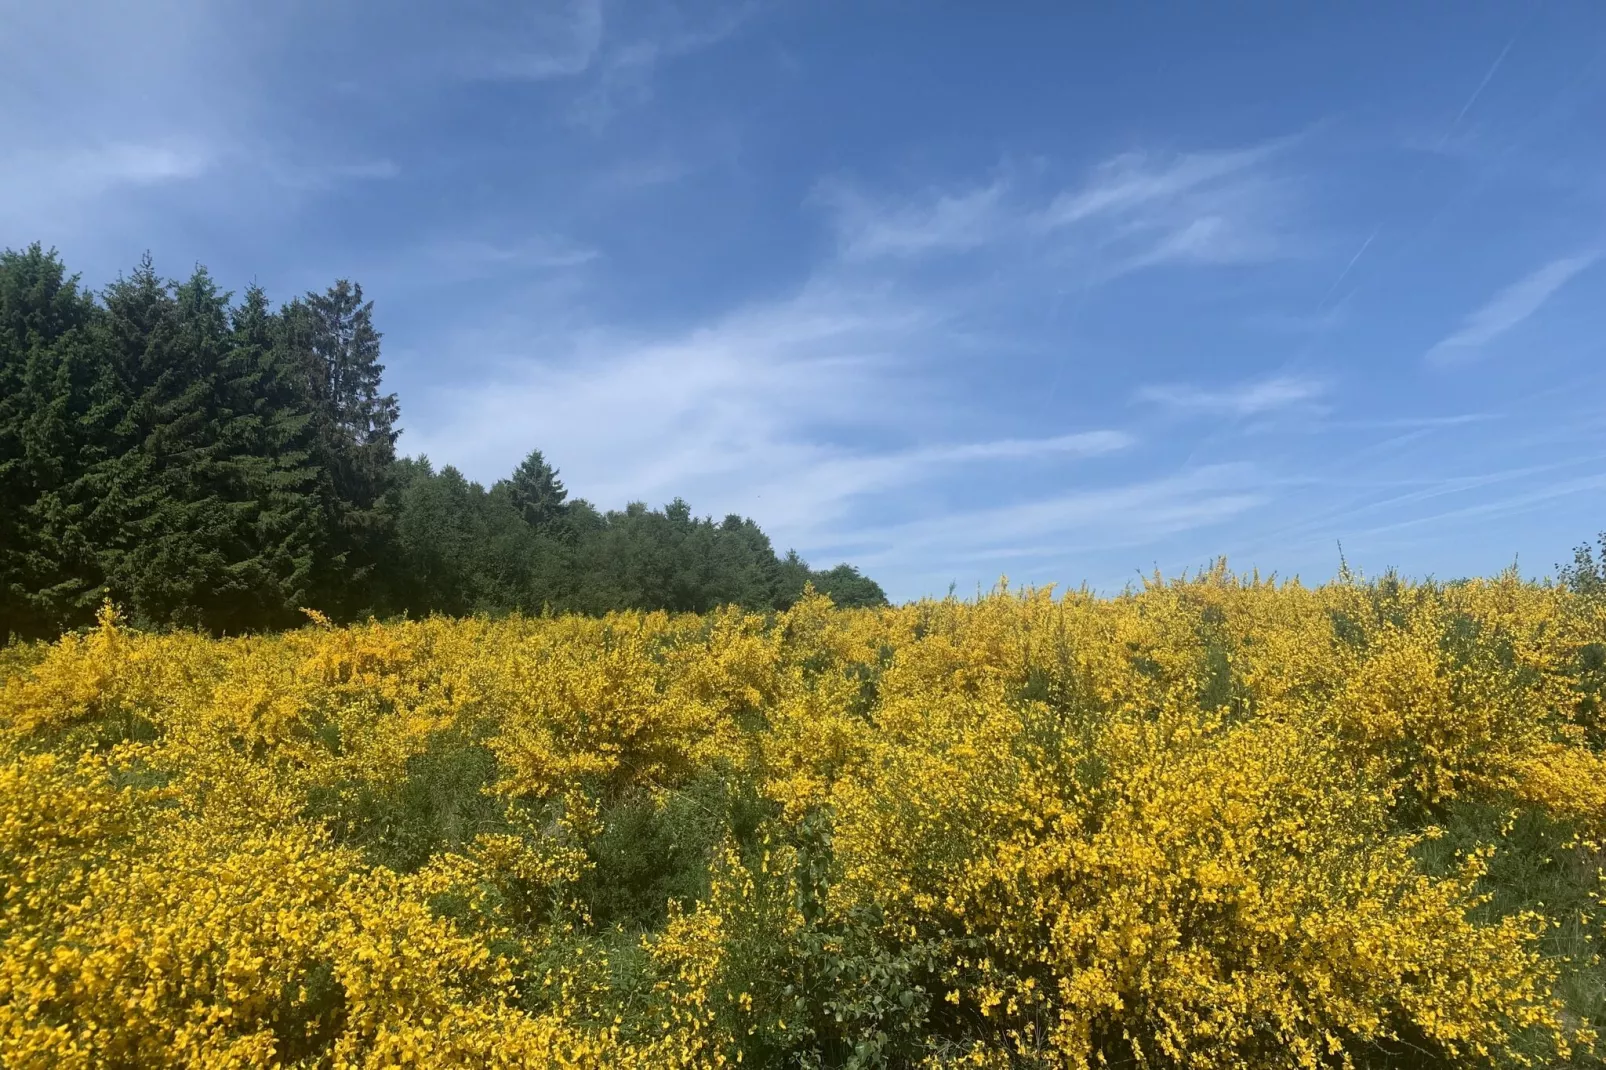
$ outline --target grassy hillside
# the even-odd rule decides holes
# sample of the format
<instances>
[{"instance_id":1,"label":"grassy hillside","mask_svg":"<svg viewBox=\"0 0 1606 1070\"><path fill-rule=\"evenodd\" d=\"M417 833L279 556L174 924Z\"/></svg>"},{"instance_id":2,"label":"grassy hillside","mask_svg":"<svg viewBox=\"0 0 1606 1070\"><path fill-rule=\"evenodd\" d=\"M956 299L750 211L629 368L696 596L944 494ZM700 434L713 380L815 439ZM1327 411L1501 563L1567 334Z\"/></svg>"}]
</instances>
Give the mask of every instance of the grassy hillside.
<instances>
[{"instance_id":1,"label":"grassy hillside","mask_svg":"<svg viewBox=\"0 0 1606 1070\"><path fill-rule=\"evenodd\" d=\"M1034 593L850 611L808 598L784 613L432 620L231 639L137 633L106 612L97 631L0 655L0 1066L611 1066L903 1067L1599 1065L1589 1049L1604 1006L1597 897L1606 796L1600 693L1606 682L1606 600L1507 577L1443 587L1396 582L1275 585L1216 572L1115 598Z\"/></svg>"}]
</instances>

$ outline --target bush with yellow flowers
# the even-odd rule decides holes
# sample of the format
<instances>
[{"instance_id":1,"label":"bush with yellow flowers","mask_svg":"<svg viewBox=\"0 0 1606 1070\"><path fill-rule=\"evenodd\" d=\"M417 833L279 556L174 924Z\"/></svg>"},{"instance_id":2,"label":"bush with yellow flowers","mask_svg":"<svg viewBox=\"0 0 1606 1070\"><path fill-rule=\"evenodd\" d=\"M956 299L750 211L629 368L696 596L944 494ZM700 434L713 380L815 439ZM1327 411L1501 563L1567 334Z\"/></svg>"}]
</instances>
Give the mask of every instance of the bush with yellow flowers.
<instances>
[{"instance_id":1,"label":"bush with yellow flowers","mask_svg":"<svg viewBox=\"0 0 1606 1070\"><path fill-rule=\"evenodd\" d=\"M1606 819L1606 600L1508 576L1449 585L1341 579L1315 588L1215 569L1111 597L1031 591L846 612L809 597L785 613L432 620L333 627L319 615L298 632L218 640L129 630L109 607L93 631L5 653L0 691L0 1065L8 1067L214 1066L895 1067L1402 1067L1599 1065L1595 1039L1606 1013L1597 905Z\"/></svg>"}]
</instances>

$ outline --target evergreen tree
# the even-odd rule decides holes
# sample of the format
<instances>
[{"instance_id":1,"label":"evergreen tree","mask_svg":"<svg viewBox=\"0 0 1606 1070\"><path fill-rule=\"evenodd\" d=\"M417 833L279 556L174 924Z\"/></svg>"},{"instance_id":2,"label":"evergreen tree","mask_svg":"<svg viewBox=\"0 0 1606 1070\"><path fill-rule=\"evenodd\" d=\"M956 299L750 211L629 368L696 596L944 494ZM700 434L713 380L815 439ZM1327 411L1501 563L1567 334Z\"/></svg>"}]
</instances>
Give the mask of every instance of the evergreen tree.
<instances>
[{"instance_id":1,"label":"evergreen tree","mask_svg":"<svg viewBox=\"0 0 1606 1070\"><path fill-rule=\"evenodd\" d=\"M88 618L103 589L86 521L95 501L84 475L107 451L103 370L94 359L89 335L97 310L53 251L46 252L37 243L22 252L0 252L0 643L7 635L46 636Z\"/></svg>"},{"instance_id":2,"label":"evergreen tree","mask_svg":"<svg viewBox=\"0 0 1606 1070\"><path fill-rule=\"evenodd\" d=\"M795 549L789 549L784 557L778 561L774 571L773 600L778 608L787 609L800 598L805 588L812 580L813 574L805 560L801 558Z\"/></svg>"},{"instance_id":3,"label":"evergreen tree","mask_svg":"<svg viewBox=\"0 0 1606 1070\"><path fill-rule=\"evenodd\" d=\"M403 578L398 592L402 608L420 617L431 612L462 614L472 609L473 550L482 537L471 484L450 465L437 474L426 457L399 462L397 479L400 508L395 522L394 547Z\"/></svg>"},{"instance_id":4,"label":"evergreen tree","mask_svg":"<svg viewBox=\"0 0 1606 1070\"><path fill-rule=\"evenodd\" d=\"M532 451L504 483L511 503L529 525L539 531L554 531L562 521L567 511L565 503L567 492L558 476L558 472L545 461L541 451L537 449Z\"/></svg>"},{"instance_id":5,"label":"evergreen tree","mask_svg":"<svg viewBox=\"0 0 1606 1070\"><path fill-rule=\"evenodd\" d=\"M580 500L571 507L570 530L576 533L574 594L565 607L592 613L622 608L702 613L718 605L735 604L751 609L786 608L796 601L808 582L850 605L885 604L880 588L846 565L824 573L814 573L794 551L778 560L767 537L752 520L732 514L717 524L710 518L693 519L688 505L678 498L662 510L650 510L642 503L633 503L623 511L600 514Z\"/></svg>"},{"instance_id":6,"label":"evergreen tree","mask_svg":"<svg viewBox=\"0 0 1606 1070\"><path fill-rule=\"evenodd\" d=\"M228 299L202 269L176 289L157 277L148 257L132 275L108 288L105 297L114 363L121 369L129 403L118 428L122 451L110 468L116 534L101 554L110 592L148 623L209 626L241 588L241 578L232 567L244 554L237 535L249 506L234 484L227 447L231 414L224 403L227 385L220 381L229 344Z\"/></svg>"},{"instance_id":7,"label":"evergreen tree","mask_svg":"<svg viewBox=\"0 0 1606 1070\"><path fill-rule=\"evenodd\" d=\"M696 517L681 498L656 511L639 502L609 513L569 494L538 449L488 491L453 468L396 457L396 396L382 392L379 336L360 288L343 281L273 311L263 290L252 286L236 306L203 268L179 284L160 279L148 257L94 300L54 256L37 246L0 255L0 635L44 636L90 622L101 598L112 597L139 622L233 632L293 625L306 605L345 620L368 612L449 613L642 610L702 612L727 603L762 610L789 606L810 582L845 606L885 602L880 588L847 565L816 574L794 552L778 559L768 538L751 519Z\"/></svg>"},{"instance_id":8,"label":"evergreen tree","mask_svg":"<svg viewBox=\"0 0 1606 1070\"><path fill-rule=\"evenodd\" d=\"M512 503L504 481L488 492L449 465L436 473L426 457L396 462L392 593L396 608L413 614L523 611L536 612L564 601L568 546L563 540L538 533Z\"/></svg>"},{"instance_id":9,"label":"evergreen tree","mask_svg":"<svg viewBox=\"0 0 1606 1070\"><path fill-rule=\"evenodd\" d=\"M810 580L817 591L830 597L835 605L846 608L882 606L887 604L887 598L879 584L859 572L854 566L844 563L831 569L811 573Z\"/></svg>"},{"instance_id":10,"label":"evergreen tree","mask_svg":"<svg viewBox=\"0 0 1606 1070\"><path fill-rule=\"evenodd\" d=\"M566 504L557 519L540 526L531 524L524 513L514 504L508 481L498 481L480 502L484 513L484 544L481 556L481 579L478 596L486 609L517 609L532 613L563 608L571 598L575 578L574 548L579 533L574 526L576 515Z\"/></svg>"},{"instance_id":11,"label":"evergreen tree","mask_svg":"<svg viewBox=\"0 0 1606 1070\"><path fill-rule=\"evenodd\" d=\"M314 361L311 369L315 398L324 404L330 432L340 447L342 489L351 501L376 499L394 455L399 409L396 394L381 394L384 367L379 361L381 336L372 323L373 302L364 302L361 286L340 280L323 294L309 293L305 300L311 323L309 341Z\"/></svg>"},{"instance_id":12,"label":"evergreen tree","mask_svg":"<svg viewBox=\"0 0 1606 1070\"><path fill-rule=\"evenodd\" d=\"M238 603L238 624L284 626L300 620L299 607L311 604L317 562L325 551L332 490L324 472L313 459L313 414L309 395L302 387L296 366L276 343L278 324L262 288L253 285L230 317L231 333L223 367L223 404L228 412L230 460L242 496L253 504L241 533L248 565L239 571L250 578Z\"/></svg>"},{"instance_id":13,"label":"evergreen tree","mask_svg":"<svg viewBox=\"0 0 1606 1070\"><path fill-rule=\"evenodd\" d=\"M203 268L177 287L161 281L148 261L105 292L106 355L122 386L127 405L115 430L117 450L104 464L99 553L108 591L142 620L234 632L293 623L312 591L318 557L325 543L331 497L311 449L313 410L298 363L276 344L276 322L261 291L253 288L235 310Z\"/></svg>"},{"instance_id":14,"label":"evergreen tree","mask_svg":"<svg viewBox=\"0 0 1606 1070\"><path fill-rule=\"evenodd\" d=\"M282 310L279 344L285 364L299 369L313 411L313 458L328 477L328 543L313 580L313 599L320 607L344 617L377 609L375 596L380 585L376 569L390 535L390 514L381 505L392 474L399 408L395 394L381 394L383 366L379 361L380 333L372 326L372 302L363 302L361 287L341 279L323 294L311 293Z\"/></svg>"}]
</instances>

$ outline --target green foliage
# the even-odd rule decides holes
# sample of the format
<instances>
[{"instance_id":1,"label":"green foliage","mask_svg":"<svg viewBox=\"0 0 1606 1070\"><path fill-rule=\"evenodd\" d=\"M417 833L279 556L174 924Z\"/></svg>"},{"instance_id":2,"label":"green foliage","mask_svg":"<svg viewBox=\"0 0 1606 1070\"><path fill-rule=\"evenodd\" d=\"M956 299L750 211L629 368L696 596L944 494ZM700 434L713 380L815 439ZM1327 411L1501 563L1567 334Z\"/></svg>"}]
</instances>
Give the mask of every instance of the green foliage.
<instances>
[{"instance_id":1,"label":"green foliage","mask_svg":"<svg viewBox=\"0 0 1606 1070\"><path fill-rule=\"evenodd\" d=\"M389 517L382 503L393 479L399 406L395 395L381 395L380 335L372 324L372 302L364 302L361 287L340 279L323 294L311 293L286 305L280 312L276 344L280 359L296 376L309 429L309 454L321 473L320 518L325 543L316 560L313 588L317 607L342 620L386 609L380 594L379 571L390 548Z\"/></svg>"},{"instance_id":2,"label":"green foliage","mask_svg":"<svg viewBox=\"0 0 1606 1070\"><path fill-rule=\"evenodd\" d=\"M294 626L307 606L343 621L369 616L641 609L699 613L727 603L764 611L789 607L810 583L845 607L886 603L881 588L848 565L814 573L794 552L780 558L753 520L697 518L680 499L657 511L639 503L609 513L570 496L539 449L488 491L453 468L396 456L398 401L382 387L381 338L360 287L345 280L274 309L257 286L235 303L202 268L180 283L159 277L148 257L97 296L82 289L57 256L37 246L0 253L0 637L45 638L88 624L108 597L140 625L236 633Z\"/></svg>"},{"instance_id":3,"label":"green foliage","mask_svg":"<svg viewBox=\"0 0 1606 1070\"><path fill-rule=\"evenodd\" d=\"M560 528L567 512L565 501L567 493L555 470L545 460L540 450L533 450L517 468L509 479L498 484L494 490L502 490L507 496L512 506L529 525L539 531L552 532Z\"/></svg>"},{"instance_id":4,"label":"green foliage","mask_svg":"<svg viewBox=\"0 0 1606 1070\"><path fill-rule=\"evenodd\" d=\"M710 775L671 792L632 792L608 806L601 815L600 832L587 847L591 868L580 883L580 898L597 924L641 931L662 928L670 902L687 908L708 895L710 865L727 835L750 840L761 818L773 808L763 805L748 784L731 783Z\"/></svg>"},{"instance_id":5,"label":"green foliage","mask_svg":"<svg viewBox=\"0 0 1606 1070\"><path fill-rule=\"evenodd\" d=\"M1513 802L1507 806L1461 802L1450 807L1442 837L1424 842L1416 852L1425 871L1438 875L1447 874L1482 845L1496 845L1479 888L1488 898L1476 913L1478 920L1489 922L1534 910L1553 919L1540 944L1545 955L1561 966L1557 991L1574 1020L1606 1026L1606 980L1601 956L1606 947L1600 923L1587 920L1598 910L1601 885L1601 853L1599 844L1586 841L1570 823L1556 820L1542 810ZM1601 1065L1594 1057L1584 1065Z\"/></svg>"},{"instance_id":6,"label":"green foliage","mask_svg":"<svg viewBox=\"0 0 1606 1070\"><path fill-rule=\"evenodd\" d=\"M812 574L810 579L817 591L830 597L837 606L847 608L869 607L888 604L885 593L875 581L863 575L854 566L844 563L825 571Z\"/></svg>"},{"instance_id":7,"label":"green foliage","mask_svg":"<svg viewBox=\"0 0 1606 1070\"><path fill-rule=\"evenodd\" d=\"M1598 537L1598 550L1587 543L1575 547L1573 561L1558 565L1558 579L1576 593L1590 595L1606 594L1606 531Z\"/></svg>"},{"instance_id":8,"label":"green foliage","mask_svg":"<svg viewBox=\"0 0 1606 1070\"><path fill-rule=\"evenodd\" d=\"M87 619L103 592L100 564L93 550L106 457L115 451L113 432L121 389L112 369L91 359L96 306L56 257L36 244L24 251L0 253L0 641L9 633L39 637L51 635L63 621Z\"/></svg>"},{"instance_id":9,"label":"green foliage","mask_svg":"<svg viewBox=\"0 0 1606 1070\"><path fill-rule=\"evenodd\" d=\"M386 790L370 784L339 784L313 792L308 802L308 816L327 821L338 842L361 850L371 862L401 872L412 872L440 851L461 851L477 834L507 831L506 809L484 790L495 780L495 758L485 746L460 733L443 733L431 739L428 748L408 759L406 779Z\"/></svg>"}]
</instances>

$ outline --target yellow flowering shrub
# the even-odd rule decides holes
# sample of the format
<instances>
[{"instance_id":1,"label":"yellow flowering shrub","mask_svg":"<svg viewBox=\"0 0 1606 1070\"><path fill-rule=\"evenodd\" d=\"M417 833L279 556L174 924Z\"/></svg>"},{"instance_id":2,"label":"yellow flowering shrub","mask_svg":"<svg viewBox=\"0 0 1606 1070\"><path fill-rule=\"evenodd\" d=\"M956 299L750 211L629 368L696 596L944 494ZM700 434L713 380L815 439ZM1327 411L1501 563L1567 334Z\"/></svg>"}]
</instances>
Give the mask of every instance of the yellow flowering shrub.
<instances>
[{"instance_id":1,"label":"yellow flowering shrub","mask_svg":"<svg viewBox=\"0 0 1606 1070\"><path fill-rule=\"evenodd\" d=\"M96 629L0 658L0 1066L1229 1067L1591 1065L1606 992L1595 906L1606 798L1600 699L1606 684L1606 605L1510 575L1451 585L1341 579L1315 588L1216 568L1113 597L1032 591L847 612L810 597L785 613L431 620L333 627L317 614L298 632L220 640L132 631L108 608Z\"/></svg>"}]
</instances>

